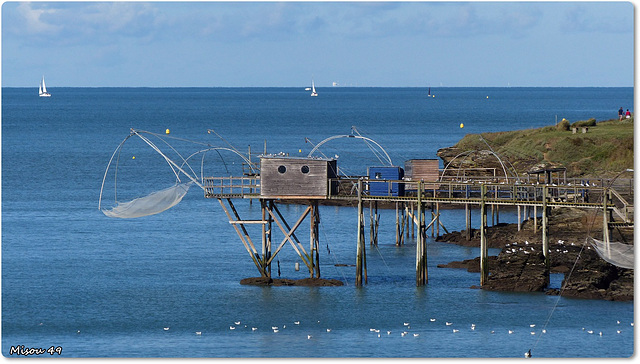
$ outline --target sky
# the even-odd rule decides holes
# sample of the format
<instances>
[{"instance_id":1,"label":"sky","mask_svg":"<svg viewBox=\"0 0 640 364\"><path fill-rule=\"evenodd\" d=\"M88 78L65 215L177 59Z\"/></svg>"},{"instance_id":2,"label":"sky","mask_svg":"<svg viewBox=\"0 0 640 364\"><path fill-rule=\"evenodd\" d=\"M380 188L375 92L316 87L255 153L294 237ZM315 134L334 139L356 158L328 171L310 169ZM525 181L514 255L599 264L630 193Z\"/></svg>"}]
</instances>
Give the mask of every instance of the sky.
<instances>
[{"instance_id":1,"label":"sky","mask_svg":"<svg viewBox=\"0 0 640 364\"><path fill-rule=\"evenodd\" d=\"M628 2L248 2L3 2L1 9L2 87L33 87L45 76L48 87L273 87L310 86L312 78L318 87L331 86L334 81L340 86L397 87L633 87L634 80L634 3Z\"/></svg>"}]
</instances>

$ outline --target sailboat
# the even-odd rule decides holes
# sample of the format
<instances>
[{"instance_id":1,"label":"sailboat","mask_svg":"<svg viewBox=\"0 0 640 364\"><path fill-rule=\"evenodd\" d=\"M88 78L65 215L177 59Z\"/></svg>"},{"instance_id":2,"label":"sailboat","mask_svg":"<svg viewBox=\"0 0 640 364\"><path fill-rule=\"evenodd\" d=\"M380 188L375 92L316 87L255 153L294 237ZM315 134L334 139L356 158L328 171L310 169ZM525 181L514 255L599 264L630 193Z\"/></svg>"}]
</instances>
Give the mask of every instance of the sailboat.
<instances>
[{"instance_id":1,"label":"sailboat","mask_svg":"<svg viewBox=\"0 0 640 364\"><path fill-rule=\"evenodd\" d=\"M51 94L47 92L45 82L44 77L43 75L42 80L39 86L39 96L42 97L50 97L51 95Z\"/></svg>"},{"instance_id":2,"label":"sailboat","mask_svg":"<svg viewBox=\"0 0 640 364\"><path fill-rule=\"evenodd\" d=\"M318 95L315 89L314 81L312 79L312 89L311 96L318 96Z\"/></svg>"},{"instance_id":3,"label":"sailboat","mask_svg":"<svg viewBox=\"0 0 640 364\"><path fill-rule=\"evenodd\" d=\"M431 94L431 90L429 86L428 90L428 94L427 97L434 97L436 96Z\"/></svg>"}]
</instances>

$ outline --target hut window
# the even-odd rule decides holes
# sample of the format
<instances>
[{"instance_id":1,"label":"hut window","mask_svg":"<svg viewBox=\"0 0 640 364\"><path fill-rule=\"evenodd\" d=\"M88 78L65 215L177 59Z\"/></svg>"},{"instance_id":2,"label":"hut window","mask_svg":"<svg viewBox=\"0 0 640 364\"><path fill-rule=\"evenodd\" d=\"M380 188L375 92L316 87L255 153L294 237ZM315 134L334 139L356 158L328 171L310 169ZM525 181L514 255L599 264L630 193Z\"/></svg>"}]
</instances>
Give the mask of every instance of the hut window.
<instances>
[{"instance_id":1,"label":"hut window","mask_svg":"<svg viewBox=\"0 0 640 364\"><path fill-rule=\"evenodd\" d=\"M286 171L286 167L283 165L282 165L278 167L278 172L282 174L284 174Z\"/></svg>"},{"instance_id":2,"label":"hut window","mask_svg":"<svg viewBox=\"0 0 640 364\"><path fill-rule=\"evenodd\" d=\"M301 168L301 172L304 174L310 173L309 172L309 167L305 165L306 166L302 166Z\"/></svg>"}]
</instances>

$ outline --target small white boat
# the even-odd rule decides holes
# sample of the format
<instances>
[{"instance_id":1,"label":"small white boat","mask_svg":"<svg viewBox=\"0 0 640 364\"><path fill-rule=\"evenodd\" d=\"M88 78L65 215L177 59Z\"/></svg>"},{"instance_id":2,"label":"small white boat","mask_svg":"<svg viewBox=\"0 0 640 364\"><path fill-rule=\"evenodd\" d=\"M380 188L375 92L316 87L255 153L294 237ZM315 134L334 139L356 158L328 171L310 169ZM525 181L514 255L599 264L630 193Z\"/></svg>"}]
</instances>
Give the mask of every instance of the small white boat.
<instances>
[{"instance_id":1,"label":"small white boat","mask_svg":"<svg viewBox=\"0 0 640 364\"><path fill-rule=\"evenodd\" d=\"M47 92L45 82L44 77L43 75L42 80L39 86L39 96L42 97L50 97L51 95L51 94Z\"/></svg>"},{"instance_id":2,"label":"small white boat","mask_svg":"<svg viewBox=\"0 0 640 364\"><path fill-rule=\"evenodd\" d=\"M312 86L311 91L312 89L311 96L318 96L318 95L315 89L314 81L312 79Z\"/></svg>"}]
</instances>

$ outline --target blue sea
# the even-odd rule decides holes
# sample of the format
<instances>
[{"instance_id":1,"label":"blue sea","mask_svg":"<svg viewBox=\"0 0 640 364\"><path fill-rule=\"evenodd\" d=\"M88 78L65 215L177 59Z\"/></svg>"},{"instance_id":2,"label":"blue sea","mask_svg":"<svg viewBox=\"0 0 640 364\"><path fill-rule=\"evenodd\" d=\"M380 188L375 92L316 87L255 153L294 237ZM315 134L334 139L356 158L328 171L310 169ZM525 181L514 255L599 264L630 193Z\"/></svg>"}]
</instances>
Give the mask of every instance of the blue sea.
<instances>
[{"instance_id":1,"label":"blue sea","mask_svg":"<svg viewBox=\"0 0 640 364\"><path fill-rule=\"evenodd\" d=\"M161 137L185 157L209 146L232 147L255 156L265 151L305 157L315 145L330 137L358 133L379 143L398 167L413 158L436 158L436 150L453 145L466 134L554 126L557 120L616 119L618 107L633 110L633 88L432 88L430 99L422 88L318 88L318 98L299 88L50 88L51 98L40 98L32 88L2 88L2 355L16 358L15 348L53 349L37 357L226 357L235 358L290 357L336 357L521 358L530 348L534 357L627 358L634 354L634 303L564 298L537 293L489 292L469 287L479 284L479 274L436 265L480 256L479 250L428 240L428 286L415 287L415 245L410 238L404 246L395 246L395 210L381 210L379 246L367 245L368 285L355 287L356 208L320 206L320 257L322 278L342 280L344 287L260 287L239 285L240 280L259 273L216 199L207 199L196 185L176 207L156 215L132 219L110 219L98 209L103 178L112 154L133 128L158 134L149 136L162 150L170 150ZM175 176L168 164L138 137L128 138L107 174L101 204L106 207L174 185ZM338 156L338 167L353 175L364 174L367 167L383 163L363 139L338 138L324 143L320 150L328 157ZM234 154L223 151L190 158L195 175L241 175L242 163ZM278 255L281 278L301 279L309 276L294 250L287 244ZM450 232L464 228L464 215L458 210L443 210L441 220ZM260 219L259 201L235 200L241 218ZM304 205L281 205L280 211L292 225L304 210ZM516 222L515 212L501 209L500 222ZM298 238L307 245L309 222L303 223ZM284 235L276 230L273 244L279 244ZM259 230L248 231L259 246ZM559 288L561 277L554 276L551 284ZM479 220L475 210L472 222L476 228Z\"/></svg>"}]
</instances>

